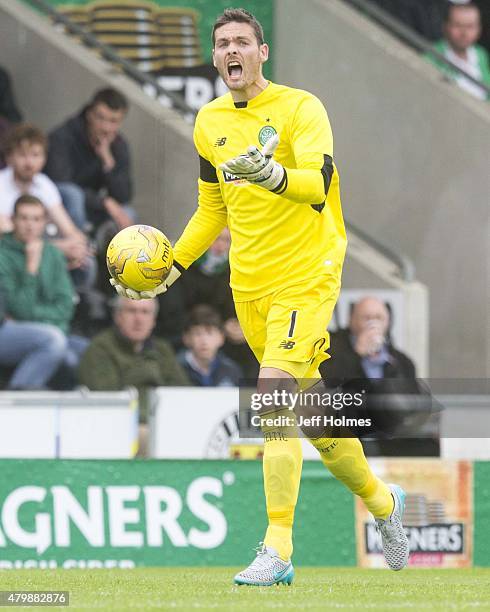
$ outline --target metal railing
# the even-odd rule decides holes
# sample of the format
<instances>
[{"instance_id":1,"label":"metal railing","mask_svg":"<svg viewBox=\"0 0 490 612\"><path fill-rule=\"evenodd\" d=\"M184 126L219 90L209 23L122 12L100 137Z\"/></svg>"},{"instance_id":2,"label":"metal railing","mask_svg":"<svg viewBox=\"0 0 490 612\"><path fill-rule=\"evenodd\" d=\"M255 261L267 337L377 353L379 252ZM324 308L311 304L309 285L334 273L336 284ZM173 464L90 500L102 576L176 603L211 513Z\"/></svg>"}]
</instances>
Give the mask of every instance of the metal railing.
<instances>
[{"instance_id":1,"label":"metal railing","mask_svg":"<svg viewBox=\"0 0 490 612\"><path fill-rule=\"evenodd\" d=\"M452 71L456 72L481 88L487 95L490 99L490 87L453 63L442 54L434 49L430 41L429 41L383 9L372 2L368 0L343 0L348 4L354 7L371 18L406 43L418 50L420 53L429 54Z\"/></svg>"},{"instance_id":2,"label":"metal railing","mask_svg":"<svg viewBox=\"0 0 490 612\"><path fill-rule=\"evenodd\" d=\"M155 78L139 70L132 61L122 58L113 47L104 43L100 42L96 36L71 20L67 17L52 7L49 3L44 0L28 0L28 4L32 5L44 14L48 16L56 23L62 24L70 34L77 35L87 47L97 49L103 58L120 67L125 74L143 86L151 87L155 92L157 96L162 96L167 98L171 101L173 108L185 114L194 118L197 112L187 105L183 97L179 94L168 90L161 86Z\"/></svg>"},{"instance_id":3,"label":"metal railing","mask_svg":"<svg viewBox=\"0 0 490 612\"><path fill-rule=\"evenodd\" d=\"M389 247L378 240L374 238L356 225L344 219L346 229L383 256L396 266L400 279L406 282L411 282L415 280L415 265L408 257L403 254L397 253Z\"/></svg>"}]
</instances>

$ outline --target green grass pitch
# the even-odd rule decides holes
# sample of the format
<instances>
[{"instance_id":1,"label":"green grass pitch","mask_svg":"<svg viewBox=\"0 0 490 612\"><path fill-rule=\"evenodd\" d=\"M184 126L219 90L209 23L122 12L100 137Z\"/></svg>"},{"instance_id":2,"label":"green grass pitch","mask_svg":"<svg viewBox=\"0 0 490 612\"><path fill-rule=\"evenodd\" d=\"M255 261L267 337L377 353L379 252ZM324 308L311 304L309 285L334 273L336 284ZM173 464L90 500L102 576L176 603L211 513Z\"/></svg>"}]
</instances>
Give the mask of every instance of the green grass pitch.
<instances>
[{"instance_id":1,"label":"green grass pitch","mask_svg":"<svg viewBox=\"0 0 490 612\"><path fill-rule=\"evenodd\" d=\"M467 610L490 611L490 569L436 570L419 570L411 569L403 571L320 568L297 568L294 585L257 588L232 586L231 582L234 572L232 568L145 568L132 570L0 570L0 590L70 590L70 607L19 608L35 610L112 610L120 612L132 610L243 610L305 610L309 611L342 610L371 610L375 612L403 610L452 611Z\"/></svg>"}]
</instances>

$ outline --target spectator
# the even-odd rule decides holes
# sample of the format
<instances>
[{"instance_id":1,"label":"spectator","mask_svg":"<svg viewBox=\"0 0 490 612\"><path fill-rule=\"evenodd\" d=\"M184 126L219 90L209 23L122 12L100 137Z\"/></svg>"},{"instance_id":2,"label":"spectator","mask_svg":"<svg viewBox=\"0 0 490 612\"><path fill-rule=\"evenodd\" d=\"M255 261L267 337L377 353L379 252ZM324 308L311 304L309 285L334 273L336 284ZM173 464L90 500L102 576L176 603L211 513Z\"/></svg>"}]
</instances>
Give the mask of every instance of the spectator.
<instances>
[{"instance_id":1,"label":"spectator","mask_svg":"<svg viewBox=\"0 0 490 612\"><path fill-rule=\"evenodd\" d=\"M319 367L327 386L333 387L339 385L349 392L367 390L384 398L384 412L373 413L382 419L381 439L364 442L366 454L416 454L438 454L438 441L414 438L408 439L383 439L383 434L392 435L401 424L407 423L413 427L417 427L424 422L430 409L430 400L416 405L425 411L409 417L421 417L416 420L406 422L407 411L399 412L398 394L414 394L421 397L427 394L416 379L416 369L410 358L394 347L389 338L390 314L385 304L377 298L368 296L363 298L353 307L348 328L331 333L330 358Z\"/></svg>"},{"instance_id":2,"label":"spectator","mask_svg":"<svg viewBox=\"0 0 490 612\"><path fill-rule=\"evenodd\" d=\"M172 349L166 341L156 338L153 334L156 320L158 305L158 300L145 300L135 301L127 298L117 297L113 316L114 326L93 338L81 361L79 370L80 382L92 390L120 390L128 386L134 386L138 389L140 398L140 455L146 456L148 433L147 424L147 390L152 387L165 386L187 386L189 382Z\"/></svg>"},{"instance_id":3,"label":"spectator","mask_svg":"<svg viewBox=\"0 0 490 612\"><path fill-rule=\"evenodd\" d=\"M56 228L58 235L52 242L62 251L67 260L69 269L73 271L73 279L78 288L85 288L94 284L96 273L95 259L91 257L87 237L75 226L63 206L60 194L53 182L41 171L46 159L47 139L41 129L29 124L21 124L12 130L7 139L5 147L8 166L0 171L0 233L12 231L13 226L11 217L14 209L14 203L20 195L28 193L39 198L46 208L50 220Z\"/></svg>"},{"instance_id":4,"label":"spectator","mask_svg":"<svg viewBox=\"0 0 490 612\"><path fill-rule=\"evenodd\" d=\"M84 229L89 221L96 229L108 220L113 221L114 231L129 226L134 222L135 213L128 205L132 195L129 149L126 141L119 131L128 109L127 99L119 92L111 87L97 91L90 103L79 112L49 134L50 148L45 172L59 187L65 206L79 228Z\"/></svg>"},{"instance_id":5,"label":"spectator","mask_svg":"<svg viewBox=\"0 0 490 612\"><path fill-rule=\"evenodd\" d=\"M236 316L231 289L229 285L230 270L229 265L229 253L231 242L229 230L226 226L221 232L206 253L193 264L189 268L182 278L182 284L186 310L188 311L198 304L207 304L216 308L224 323L223 329L225 336L225 341L222 352L239 365L245 378L256 379L258 375L259 366L256 358L246 341ZM172 291L162 297L164 301Z\"/></svg>"},{"instance_id":6,"label":"spectator","mask_svg":"<svg viewBox=\"0 0 490 612\"><path fill-rule=\"evenodd\" d=\"M2 297L3 311L0 315L0 360L0 365L15 368L8 384L9 389L44 389L59 366L64 365L71 373L77 368L79 359L87 344L87 339L67 334L73 310L74 294L63 253L43 239L46 222L46 211L41 201L33 195L21 195L14 205L13 232L4 234L0 240L0 293Z\"/></svg>"},{"instance_id":7,"label":"spectator","mask_svg":"<svg viewBox=\"0 0 490 612\"><path fill-rule=\"evenodd\" d=\"M0 169L5 166L5 162L3 154L4 141L7 134L12 125L21 121L22 117L20 112L17 107L12 89L9 75L6 70L0 67Z\"/></svg>"},{"instance_id":8,"label":"spectator","mask_svg":"<svg viewBox=\"0 0 490 612\"><path fill-rule=\"evenodd\" d=\"M182 278L182 283L177 284L173 290L159 296L160 307L157 322L157 331L171 342L175 349L179 350L183 347L182 339L186 318L185 313L191 311L197 304L207 304L216 308L222 319L226 320L231 317L235 317L235 311L229 282L230 272L229 264L230 234L228 228L224 228L206 253L190 266Z\"/></svg>"},{"instance_id":9,"label":"spectator","mask_svg":"<svg viewBox=\"0 0 490 612\"><path fill-rule=\"evenodd\" d=\"M238 365L219 352L225 341L221 320L217 311L210 306L202 304L195 307L191 312L184 331L183 340L186 349L179 354L180 361L193 384L197 386L237 386L242 377L242 373Z\"/></svg>"},{"instance_id":10,"label":"spectator","mask_svg":"<svg viewBox=\"0 0 490 612\"><path fill-rule=\"evenodd\" d=\"M349 328L331 334L331 343L330 352L332 357L323 364L322 374L326 380L331 379L360 379L367 378L374 379L402 377L414 379L416 375L414 365L410 358L394 348L389 339L390 314L385 304L375 297L364 297L353 307L350 319Z\"/></svg>"},{"instance_id":11,"label":"spectator","mask_svg":"<svg viewBox=\"0 0 490 612\"><path fill-rule=\"evenodd\" d=\"M476 44L481 34L481 21L479 8L472 1L465 4L450 4L444 24L444 38L434 44L434 49L443 55L455 65L479 81L490 87L490 57L488 51ZM477 98L484 100L489 99L488 94L480 87L467 78L436 59L428 55L428 59L432 62L452 79L463 89Z\"/></svg>"}]
</instances>

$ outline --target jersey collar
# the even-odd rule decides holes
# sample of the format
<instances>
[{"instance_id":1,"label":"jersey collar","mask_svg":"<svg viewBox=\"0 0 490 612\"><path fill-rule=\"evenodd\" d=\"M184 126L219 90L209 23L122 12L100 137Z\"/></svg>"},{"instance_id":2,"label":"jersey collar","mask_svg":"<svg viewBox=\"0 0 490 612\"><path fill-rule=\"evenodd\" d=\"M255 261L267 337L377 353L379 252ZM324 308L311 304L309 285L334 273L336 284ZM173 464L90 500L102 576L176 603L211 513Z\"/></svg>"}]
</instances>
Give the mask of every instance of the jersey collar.
<instances>
[{"instance_id":1,"label":"jersey collar","mask_svg":"<svg viewBox=\"0 0 490 612\"><path fill-rule=\"evenodd\" d=\"M238 109L247 108L252 108L262 101L267 98L272 88L273 84L271 81L268 81L268 86L263 90L256 96L250 100L247 101L233 102L234 107Z\"/></svg>"}]
</instances>

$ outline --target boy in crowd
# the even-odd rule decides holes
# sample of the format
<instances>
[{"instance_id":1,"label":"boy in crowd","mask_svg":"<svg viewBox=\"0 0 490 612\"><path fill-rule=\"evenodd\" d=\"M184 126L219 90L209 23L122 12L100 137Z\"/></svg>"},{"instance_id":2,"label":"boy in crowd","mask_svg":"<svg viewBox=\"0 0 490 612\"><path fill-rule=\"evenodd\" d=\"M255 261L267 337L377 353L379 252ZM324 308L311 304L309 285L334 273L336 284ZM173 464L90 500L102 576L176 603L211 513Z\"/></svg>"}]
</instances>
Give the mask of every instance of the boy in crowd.
<instances>
[{"instance_id":1,"label":"boy in crowd","mask_svg":"<svg viewBox=\"0 0 490 612\"><path fill-rule=\"evenodd\" d=\"M219 352L225 341L221 319L216 311L210 306L202 304L197 306L192 310L184 331L183 340L186 349L179 354L180 362L192 383L197 386L237 386L242 375L240 368L230 359Z\"/></svg>"}]
</instances>

